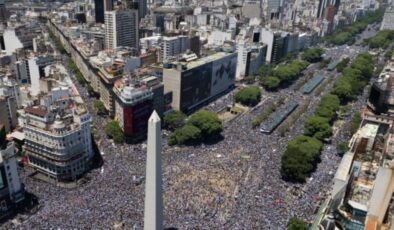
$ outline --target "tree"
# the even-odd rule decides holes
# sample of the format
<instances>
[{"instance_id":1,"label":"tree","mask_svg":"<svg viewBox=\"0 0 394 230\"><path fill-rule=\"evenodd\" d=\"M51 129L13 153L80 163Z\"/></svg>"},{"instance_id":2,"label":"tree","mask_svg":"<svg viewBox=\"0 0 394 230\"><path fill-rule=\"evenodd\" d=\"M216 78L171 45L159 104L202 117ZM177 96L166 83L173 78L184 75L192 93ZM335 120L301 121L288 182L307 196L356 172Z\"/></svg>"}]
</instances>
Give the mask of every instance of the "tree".
<instances>
[{"instance_id":1,"label":"tree","mask_svg":"<svg viewBox=\"0 0 394 230\"><path fill-rule=\"evenodd\" d=\"M350 84L351 83L345 82L341 83L343 84L336 84L332 91L332 94L337 95L339 99L340 99L342 103L344 103L352 99L353 99L352 88Z\"/></svg>"},{"instance_id":2,"label":"tree","mask_svg":"<svg viewBox=\"0 0 394 230\"><path fill-rule=\"evenodd\" d=\"M255 86L251 86L251 87L244 88L237 92L234 96L235 103L236 102L237 102L247 106L254 106L260 102L261 98L261 92L259 87Z\"/></svg>"},{"instance_id":3,"label":"tree","mask_svg":"<svg viewBox=\"0 0 394 230\"><path fill-rule=\"evenodd\" d=\"M274 65L270 64L263 64L263 66L262 64L258 70L258 75L262 78L266 77L271 75L274 69Z\"/></svg>"},{"instance_id":4,"label":"tree","mask_svg":"<svg viewBox=\"0 0 394 230\"><path fill-rule=\"evenodd\" d=\"M113 120L109 122L108 122L105 127L105 131L107 135L113 139L115 143L119 143L123 142L124 138L123 132L121 128L120 127L118 122L114 120Z\"/></svg>"},{"instance_id":5,"label":"tree","mask_svg":"<svg viewBox=\"0 0 394 230\"><path fill-rule=\"evenodd\" d=\"M351 134L352 135L357 132L358 129L362 120L361 115L359 112L355 114L354 115L351 121L350 120L349 131Z\"/></svg>"},{"instance_id":6,"label":"tree","mask_svg":"<svg viewBox=\"0 0 394 230\"><path fill-rule=\"evenodd\" d=\"M209 139L207 138L213 137L219 135L222 131L223 129L221 120L218 117L216 113L210 111L204 110L200 110L194 114L190 117L186 124L188 125L192 125L196 127L201 130L201 131L202 138Z\"/></svg>"},{"instance_id":7,"label":"tree","mask_svg":"<svg viewBox=\"0 0 394 230\"><path fill-rule=\"evenodd\" d=\"M186 125L178 129L168 137L168 144L171 145L176 145L174 144L181 145L186 144L195 143L201 139L201 130L198 128L192 125Z\"/></svg>"},{"instance_id":8,"label":"tree","mask_svg":"<svg viewBox=\"0 0 394 230\"><path fill-rule=\"evenodd\" d=\"M279 78L271 76L263 78L261 80L261 85L265 87L266 89L270 90L274 90L278 88L280 84L280 82L281 82Z\"/></svg>"},{"instance_id":9,"label":"tree","mask_svg":"<svg viewBox=\"0 0 394 230\"><path fill-rule=\"evenodd\" d=\"M344 58L341 62L337 64L336 68L338 72L342 72L347 66L350 61L350 59L348 58Z\"/></svg>"},{"instance_id":10,"label":"tree","mask_svg":"<svg viewBox=\"0 0 394 230\"><path fill-rule=\"evenodd\" d=\"M94 89L93 88L89 83L86 88L88 92L89 95L94 95L95 93Z\"/></svg>"},{"instance_id":11,"label":"tree","mask_svg":"<svg viewBox=\"0 0 394 230\"><path fill-rule=\"evenodd\" d=\"M308 62L314 63L315 62L319 62L322 58L322 54L324 53L324 49L317 47L315 48L310 48L305 50L302 55L302 59Z\"/></svg>"},{"instance_id":12,"label":"tree","mask_svg":"<svg viewBox=\"0 0 394 230\"><path fill-rule=\"evenodd\" d=\"M293 217L293 218L290 219L288 225L287 229L290 230L308 230L308 226L301 220Z\"/></svg>"},{"instance_id":13,"label":"tree","mask_svg":"<svg viewBox=\"0 0 394 230\"><path fill-rule=\"evenodd\" d=\"M320 152L323 146L321 142L315 138L306 136L297 136L290 141L287 146L286 150L282 156L281 163L281 173L282 177L286 180L298 182L304 182L306 178L313 170L320 156Z\"/></svg>"},{"instance_id":14,"label":"tree","mask_svg":"<svg viewBox=\"0 0 394 230\"><path fill-rule=\"evenodd\" d=\"M345 141L343 142L342 142L338 144L337 145L337 149L336 147L338 155L343 156L349 149L348 145L349 143Z\"/></svg>"},{"instance_id":15,"label":"tree","mask_svg":"<svg viewBox=\"0 0 394 230\"><path fill-rule=\"evenodd\" d=\"M317 116L310 116L305 120L304 125L304 134L308 136L314 137L321 141L322 141L327 138L329 138L332 134L332 130L328 121L326 118Z\"/></svg>"},{"instance_id":16,"label":"tree","mask_svg":"<svg viewBox=\"0 0 394 230\"><path fill-rule=\"evenodd\" d=\"M105 114L107 112L103 102L99 100L94 100L94 107L98 115L99 114Z\"/></svg>"},{"instance_id":17,"label":"tree","mask_svg":"<svg viewBox=\"0 0 394 230\"><path fill-rule=\"evenodd\" d=\"M336 115L336 111L340 108L340 101L337 95L329 94L322 98L318 106L315 111L315 115L326 118L330 123L333 119L334 119Z\"/></svg>"},{"instance_id":18,"label":"tree","mask_svg":"<svg viewBox=\"0 0 394 230\"><path fill-rule=\"evenodd\" d=\"M186 115L180 111L172 111L166 114L165 115L163 119L164 123L164 127L170 129L170 130L174 130L183 126L184 126L186 117Z\"/></svg>"}]
</instances>

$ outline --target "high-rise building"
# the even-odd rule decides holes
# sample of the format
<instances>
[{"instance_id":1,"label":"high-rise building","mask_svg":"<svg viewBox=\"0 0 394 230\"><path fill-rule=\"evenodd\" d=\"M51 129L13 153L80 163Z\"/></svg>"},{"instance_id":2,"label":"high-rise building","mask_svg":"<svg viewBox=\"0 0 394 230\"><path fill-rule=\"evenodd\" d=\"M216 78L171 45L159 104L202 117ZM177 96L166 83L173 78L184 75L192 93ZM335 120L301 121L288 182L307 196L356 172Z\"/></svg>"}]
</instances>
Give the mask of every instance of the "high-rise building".
<instances>
[{"instance_id":1,"label":"high-rise building","mask_svg":"<svg viewBox=\"0 0 394 230\"><path fill-rule=\"evenodd\" d=\"M29 160L29 164L39 172L55 180L68 181L75 180L86 172L90 167L93 154L90 126L90 116L85 107L82 100L78 95L75 88L71 89L69 87L61 86L52 89L46 97L41 97L41 105L30 106L25 108L25 122L24 126L25 142L24 148Z\"/></svg>"},{"instance_id":2,"label":"high-rise building","mask_svg":"<svg viewBox=\"0 0 394 230\"><path fill-rule=\"evenodd\" d=\"M94 1L95 5L95 17L96 23L104 23L104 1L106 0L96 0Z\"/></svg>"},{"instance_id":3,"label":"high-rise building","mask_svg":"<svg viewBox=\"0 0 394 230\"><path fill-rule=\"evenodd\" d=\"M171 58L176 56L186 51L189 47L189 39L187 36L181 35L182 36L168 37L163 37L161 45L161 57L160 57L162 61L166 61Z\"/></svg>"},{"instance_id":4,"label":"high-rise building","mask_svg":"<svg viewBox=\"0 0 394 230\"><path fill-rule=\"evenodd\" d=\"M114 49L121 46L125 46L134 48L138 49L138 41L139 37L138 32L138 11L136 10L126 9L128 10L105 11L105 43L106 49Z\"/></svg>"},{"instance_id":5,"label":"high-rise building","mask_svg":"<svg viewBox=\"0 0 394 230\"><path fill-rule=\"evenodd\" d=\"M384 30L394 30L394 6L386 8L386 10L382 21L381 28L379 29Z\"/></svg>"},{"instance_id":6,"label":"high-rise building","mask_svg":"<svg viewBox=\"0 0 394 230\"><path fill-rule=\"evenodd\" d=\"M147 0L128 0L128 4L127 8L129 9L133 9L138 10L138 15L139 19L140 19L144 18L147 14L148 13Z\"/></svg>"},{"instance_id":7,"label":"high-rise building","mask_svg":"<svg viewBox=\"0 0 394 230\"><path fill-rule=\"evenodd\" d=\"M159 230L163 229L163 198L162 177L161 154L161 125L160 118L155 110L153 112L149 119L148 124L147 156L146 165L145 199L144 220L144 230Z\"/></svg>"},{"instance_id":8,"label":"high-rise building","mask_svg":"<svg viewBox=\"0 0 394 230\"><path fill-rule=\"evenodd\" d=\"M112 11L113 9L113 0L101 0L103 1L104 11L104 12L107 11Z\"/></svg>"},{"instance_id":9,"label":"high-rise building","mask_svg":"<svg viewBox=\"0 0 394 230\"><path fill-rule=\"evenodd\" d=\"M0 128L2 133L0 136L0 219L10 214L14 207L18 206L19 203L23 201L25 197L24 188L20 180L17 169L16 150L13 142L9 142L5 140L4 129Z\"/></svg>"},{"instance_id":10,"label":"high-rise building","mask_svg":"<svg viewBox=\"0 0 394 230\"><path fill-rule=\"evenodd\" d=\"M184 112L190 112L197 109L206 102L220 95L230 89L234 86L237 62L237 53L231 52L219 52L199 59L187 60L183 62L174 62L170 64L166 64L163 70L164 94L172 94L172 100L171 105L173 109L180 110Z\"/></svg>"},{"instance_id":11,"label":"high-rise building","mask_svg":"<svg viewBox=\"0 0 394 230\"><path fill-rule=\"evenodd\" d=\"M0 96L0 123L4 125L6 132L8 132L12 131L12 129L16 127L17 123L17 119L16 112L17 104L14 96Z\"/></svg>"},{"instance_id":12,"label":"high-rise building","mask_svg":"<svg viewBox=\"0 0 394 230\"><path fill-rule=\"evenodd\" d=\"M5 24L7 23L7 14L5 4L5 0L0 0L0 23Z\"/></svg>"},{"instance_id":13,"label":"high-rise building","mask_svg":"<svg viewBox=\"0 0 394 230\"><path fill-rule=\"evenodd\" d=\"M268 0L267 3L267 16L269 20L272 19L279 19L280 17L280 12L282 4L282 0Z\"/></svg>"},{"instance_id":14,"label":"high-rise building","mask_svg":"<svg viewBox=\"0 0 394 230\"><path fill-rule=\"evenodd\" d=\"M329 6L333 6L337 9L336 10L339 8L340 0L319 0L319 3L317 11L317 18L323 18L325 14L326 8Z\"/></svg>"}]
</instances>

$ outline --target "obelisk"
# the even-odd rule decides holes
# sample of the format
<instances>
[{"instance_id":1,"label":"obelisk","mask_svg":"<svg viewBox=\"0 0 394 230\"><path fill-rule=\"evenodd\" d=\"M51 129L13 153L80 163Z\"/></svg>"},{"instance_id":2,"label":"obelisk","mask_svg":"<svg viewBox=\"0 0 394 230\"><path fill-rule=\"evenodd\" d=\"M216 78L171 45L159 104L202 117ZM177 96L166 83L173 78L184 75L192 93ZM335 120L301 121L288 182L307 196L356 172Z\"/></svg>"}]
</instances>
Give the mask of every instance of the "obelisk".
<instances>
[{"instance_id":1,"label":"obelisk","mask_svg":"<svg viewBox=\"0 0 394 230\"><path fill-rule=\"evenodd\" d=\"M160 118L154 110L148 121L147 155L146 168L145 200L144 219L144 230L163 230L163 210L162 187L162 180L161 157L161 123Z\"/></svg>"}]
</instances>

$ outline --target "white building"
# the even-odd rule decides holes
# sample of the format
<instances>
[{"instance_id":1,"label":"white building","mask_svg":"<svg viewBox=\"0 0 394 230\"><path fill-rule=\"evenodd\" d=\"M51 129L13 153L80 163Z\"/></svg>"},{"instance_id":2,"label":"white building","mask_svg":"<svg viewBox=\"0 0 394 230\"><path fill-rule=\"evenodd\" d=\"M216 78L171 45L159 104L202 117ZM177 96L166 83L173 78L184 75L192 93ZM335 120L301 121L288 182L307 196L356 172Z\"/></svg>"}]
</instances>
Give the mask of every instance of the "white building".
<instances>
[{"instance_id":1,"label":"white building","mask_svg":"<svg viewBox=\"0 0 394 230\"><path fill-rule=\"evenodd\" d=\"M221 46L223 45L225 41L231 41L233 38L233 31L226 31L214 30L216 31L212 31L208 38L208 45L217 46Z\"/></svg>"},{"instance_id":2,"label":"white building","mask_svg":"<svg viewBox=\"0 0 394 230\"><path fill-rule=\"evenodd\" d=\"M394 5L393 7L387 8L385 12L381 26L381 30L394 30Z\"/></svg>"},{"instance_id":3,"label":"white building","mask_svg":"<svg viewBox=\"0 0 394 230\"><path fill-rule=\"evenodd\" d=\"M120 46L125 46L132 47L138 49L138 37L139 39L138 30L138 10L116 10L114 11L105 11L105 47L108 49L114 49Z\"/></svg>"},{"instance_id":4,"label":"white building","mask_svg":"<svg viewBox=\"0 0 394 230\"><path fill-rule=\"evenodd\" d=\"M62 81L58 79L48 79L42 80L40 86L42 86L47 82L47 86L50 90L46 96L41 96L39 104L25 108L24 121L24 125L25 143L24 148L29 160L29 164L39 172L55 180L75 180L90 168L93 153L90 126L90 116L77 90L68 77ZM54 82L57 85L53 86Z\"/></svg>"},{"instance_id":5,"label":"white building","mask_svg":"<svg viewBox=\"0 0 394 230\"><path fill-rule=\"evenodd\" d=\"M162 61L166 61L171 58L175 57L184 52L188 49L189 45L189 39L187 36L181 35L182 36L168 37L163 37L161 44L161 59Z\"/></svg>"},{"instance_id":6,"label":"white building","mask_svg":"<svg viewBox=\"0 0 394 230\"><path fill-rule=\"evenodd\" d=\"M16 153L14 143L12 142L8 142L4 140L0 140L0 202L0 218L5 216L11 211L13 206L24 200L24 188L20 180L17 169Z\"/></svg>"}]
</instances>

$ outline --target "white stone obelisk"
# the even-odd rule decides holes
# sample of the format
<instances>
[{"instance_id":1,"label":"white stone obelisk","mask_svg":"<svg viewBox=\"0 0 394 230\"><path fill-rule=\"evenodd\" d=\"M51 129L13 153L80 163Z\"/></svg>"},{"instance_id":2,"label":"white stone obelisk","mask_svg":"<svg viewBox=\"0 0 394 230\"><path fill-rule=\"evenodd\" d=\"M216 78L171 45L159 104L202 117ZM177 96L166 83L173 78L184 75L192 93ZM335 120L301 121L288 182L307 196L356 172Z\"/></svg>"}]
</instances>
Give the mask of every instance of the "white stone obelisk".
<instances>
[{"instance_id":1,"label":"white stone obelisk","mask_svg":"<svg viewBox=\"0 0 394 230\"><path fill-rule=\"evenodd\" d=\"M163 210L162 187L162 180L161 157L161 123L160 118L154 110L148 121L147 155L146 168L145 198L144 221L144 230L163 230Z\"/></svg>"}]
</instances>

